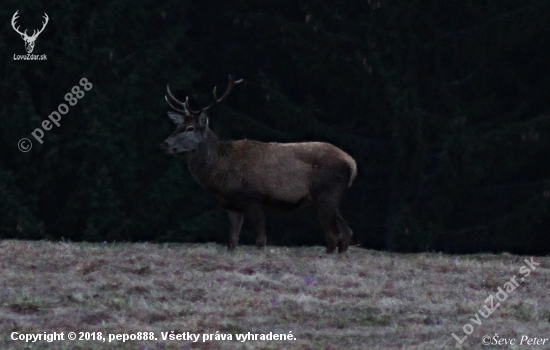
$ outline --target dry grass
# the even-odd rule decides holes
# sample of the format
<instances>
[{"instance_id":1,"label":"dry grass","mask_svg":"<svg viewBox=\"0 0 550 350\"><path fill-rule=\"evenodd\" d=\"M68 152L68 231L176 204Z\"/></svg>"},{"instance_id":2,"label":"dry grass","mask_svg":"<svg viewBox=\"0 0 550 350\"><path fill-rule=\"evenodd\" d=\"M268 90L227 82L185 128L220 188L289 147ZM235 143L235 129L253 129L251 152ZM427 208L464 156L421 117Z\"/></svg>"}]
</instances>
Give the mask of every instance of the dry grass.
<instances>
[{"instance_id":1,"label":"dry grass","mask_svg":"<svg viewBox=\"0 0 550 350\"><path fill-rule=\"evenodd\" d=\"M268 247L263 253L252 247L239 247L236 253L228 253L223 246L213 245L98 244L2 241L0 245L0 349L331 349L452 349L457 344L450 334L463 335L462 327L483 305L485 299L518 272L525 258L507 254L495 255L448 256L439 254L394 254L351 248L347 256L325 255L322 247L300 248ZM498 333L507 337L519 337L524 334L550 337L550 303L548 289L550 282L550 258L534 257L541 264L494 313L477 326L461 348L482 348L479 341L483 335ZM31 344L9 340L13 331L21 333L100 331L104 334L154 331L159 340L106 343L80 341L42 342ZM298 339L293 341L205 342L161 341L159 332L178 332L234 334L241 333L291 333Z\"/></svg>"}]
</instances>

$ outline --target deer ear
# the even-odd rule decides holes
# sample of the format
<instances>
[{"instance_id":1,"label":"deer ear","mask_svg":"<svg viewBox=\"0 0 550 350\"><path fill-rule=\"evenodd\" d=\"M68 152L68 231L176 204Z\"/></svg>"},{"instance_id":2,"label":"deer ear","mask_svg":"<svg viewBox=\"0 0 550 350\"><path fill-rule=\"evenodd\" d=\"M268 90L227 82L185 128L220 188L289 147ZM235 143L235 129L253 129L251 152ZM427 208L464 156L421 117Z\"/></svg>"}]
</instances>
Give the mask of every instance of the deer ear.
<instances>
[{"instance_id":1,"label":"deer ear","mask_svg":"<svg viewBox=\"0 0 550 350\"><path fill-rule=\"evenodd\" d=\"M200 113L199 120L199 125L202 127L208 127L208 118L205 112L204 111Z\"/></svg>"},{"instance_id":2,"label":"deer ear","mask_svg":"<svg viewBox=\"0 0 550 350\"><path fill-rule=\"evenodd\" d=\"M182 115L175 113L171 112L167 112L168 115L171 120L177 125L179 125L183 123L184 122L184 118Z\"/></svg>"}]
</instances>

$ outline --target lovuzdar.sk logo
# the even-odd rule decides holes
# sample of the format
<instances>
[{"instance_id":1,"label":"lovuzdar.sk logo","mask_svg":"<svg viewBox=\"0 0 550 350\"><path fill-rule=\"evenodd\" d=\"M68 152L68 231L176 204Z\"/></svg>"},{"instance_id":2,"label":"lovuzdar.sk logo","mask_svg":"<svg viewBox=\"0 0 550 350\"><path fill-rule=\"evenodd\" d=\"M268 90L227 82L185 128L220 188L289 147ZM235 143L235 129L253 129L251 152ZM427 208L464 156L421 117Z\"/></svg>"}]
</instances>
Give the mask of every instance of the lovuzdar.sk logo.
<instances>
[{"instance_id":1,"label":"lovuzdar.sk logo","mask_svg":"<svg viewBox=\"0 0 550 350\"><path fill-rule=\"evenodd\" d=\"M40 33L44 30L48 22L49 18L45 12L43 17L45 21L42 24L42 28L39 30L33 30L33 35L27 35L27 29L23 32L19 31L19 26L16 27L16 21L18 17L18 9L13 16L11 22L13 28L21 37L24 40L27 53L26 55L14 55L14 60L48 60L45 54L40 55L36 55L32 54L35 44L35 42Z\"/></svg>"}]
</instances>

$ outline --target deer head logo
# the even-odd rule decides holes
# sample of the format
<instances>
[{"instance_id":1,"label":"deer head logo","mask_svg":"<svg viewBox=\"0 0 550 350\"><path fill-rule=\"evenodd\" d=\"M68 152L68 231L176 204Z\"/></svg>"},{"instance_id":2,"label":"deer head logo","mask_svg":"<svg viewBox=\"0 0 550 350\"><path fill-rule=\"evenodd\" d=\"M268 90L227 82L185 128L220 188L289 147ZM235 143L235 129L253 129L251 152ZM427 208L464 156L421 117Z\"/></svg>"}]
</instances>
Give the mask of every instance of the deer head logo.
<instances>
[{"instance_id":1,"label":"deer head logo","mask_svg":"<svg viewBox=\"0 0 550 350\"><path fill-rule=\"evenodd\" d=\"M46 13L44 15L45 22L43 22L43 27L39 30L33 30L33 34L29 37L26 33L27 29L23 32L19 31L19 26L16 27L16 21L18 17L18 11L16 11L12 18L11 24L14 30L21 35L22 38L25 42L25 46L27 53L31 54L35 46L35 42L39 34L43 31L47 24L49 19Z\"/></svg>"}]
</instances>

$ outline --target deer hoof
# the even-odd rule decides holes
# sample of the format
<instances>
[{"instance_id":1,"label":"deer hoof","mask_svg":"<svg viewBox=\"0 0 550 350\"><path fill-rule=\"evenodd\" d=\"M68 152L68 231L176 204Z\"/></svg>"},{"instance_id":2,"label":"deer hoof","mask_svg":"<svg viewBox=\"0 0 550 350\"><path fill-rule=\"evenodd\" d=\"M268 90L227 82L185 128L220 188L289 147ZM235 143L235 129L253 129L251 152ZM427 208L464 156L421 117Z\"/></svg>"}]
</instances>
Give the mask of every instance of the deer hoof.
<instances>
[{"instance_id":1,"label":"deer hoof","mask_svg":"<svg viewBox=\"0 0 550 350\"><path fill-rule=\"evenodd\" d=\"M338 253L345 253L347 250L349 245L348 243L341 240L338 245Z\"/></svg>"}]
</instances>

